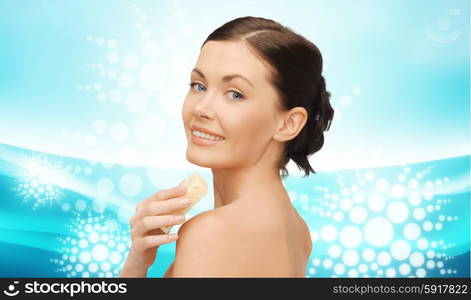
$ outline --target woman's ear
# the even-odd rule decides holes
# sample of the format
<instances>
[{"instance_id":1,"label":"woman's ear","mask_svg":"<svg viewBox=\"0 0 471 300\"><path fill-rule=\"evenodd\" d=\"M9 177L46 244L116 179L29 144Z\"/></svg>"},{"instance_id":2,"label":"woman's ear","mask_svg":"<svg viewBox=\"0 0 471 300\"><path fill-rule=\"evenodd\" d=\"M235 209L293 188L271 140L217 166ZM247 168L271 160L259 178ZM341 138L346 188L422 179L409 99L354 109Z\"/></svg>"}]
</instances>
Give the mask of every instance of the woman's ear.
<instances>
[{"instance_id":1,"label":"woman's ear","mask_svg":"<svg viewBox=\"0 0 471 300\"><path fill-rule=\"evenodd\" d=\"M290 110L286 112L281 112L278 123L278 127L273 137L277 142L283 142L291 140L295 138L304 126L307 120L308 115L306 109L302 107L295 107Z\"/></svg>"}]
</instances>

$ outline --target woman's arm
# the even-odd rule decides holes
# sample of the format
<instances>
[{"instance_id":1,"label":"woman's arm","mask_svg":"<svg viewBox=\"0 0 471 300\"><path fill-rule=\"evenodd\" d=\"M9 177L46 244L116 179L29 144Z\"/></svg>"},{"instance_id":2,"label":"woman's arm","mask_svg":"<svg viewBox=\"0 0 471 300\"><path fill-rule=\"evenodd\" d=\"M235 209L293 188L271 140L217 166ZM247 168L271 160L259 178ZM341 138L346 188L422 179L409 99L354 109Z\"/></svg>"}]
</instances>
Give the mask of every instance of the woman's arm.
<instances>
[{"instance_id":1,"label":"woman's arm","mask_svg":"<svg viewBox=\"0 0 471 300\"><path fill-rule=\"evenodd\" d=\"M132 250L129 252L119 277L125 278L128 277L147 277L147 275L148 267L142 264L139 264L136 260L133 255Z\"/></svg>"}]
</instances>

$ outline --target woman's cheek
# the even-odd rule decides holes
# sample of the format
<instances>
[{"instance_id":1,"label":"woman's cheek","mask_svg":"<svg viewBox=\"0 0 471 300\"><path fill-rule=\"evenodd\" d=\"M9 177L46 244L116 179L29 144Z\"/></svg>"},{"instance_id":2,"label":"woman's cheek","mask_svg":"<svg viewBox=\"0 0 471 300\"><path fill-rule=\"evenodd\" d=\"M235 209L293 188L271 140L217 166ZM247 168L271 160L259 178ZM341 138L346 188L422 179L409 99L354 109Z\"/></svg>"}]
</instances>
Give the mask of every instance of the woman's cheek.
<instances>
[{"instance_id":1,"label":"woman's cheek","mask_svg":"<svg viewBox=\"0 0 471 300\"><path fill-rule=\"evenodd\" d=\"M188 126L190 119L190 110L188 98L185 98L182 108L182 118L185 126Z\"/></svg>"}]
</instances>

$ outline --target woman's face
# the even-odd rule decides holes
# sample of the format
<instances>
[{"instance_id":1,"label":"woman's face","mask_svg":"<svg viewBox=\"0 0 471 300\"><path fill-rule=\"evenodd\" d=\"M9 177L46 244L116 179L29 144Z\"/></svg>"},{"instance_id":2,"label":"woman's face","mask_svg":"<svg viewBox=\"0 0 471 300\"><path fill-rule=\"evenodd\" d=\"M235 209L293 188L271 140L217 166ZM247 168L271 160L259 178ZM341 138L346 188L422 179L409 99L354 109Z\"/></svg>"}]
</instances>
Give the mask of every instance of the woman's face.
<instances>
[{"instance_id":1,"label":"woman's face","mask_svg":"<svg viewBox=\"0 0 471 300\"><path fill-rule=\"evenodd\" d=\"M183 105L182 114L188 145L186 156L188 161L200 166L214 169L237 168L254 164L262 157L270 143L276 142L272 139L276 126L276 118L279 112L275 105L279 101L275 90L268 82L268 71L264 64L241 42L225 41L209 41L203 47L197 60L195 68L191 73L191 83ZM192 132L192 126L197 126L208 130L225 139L212 141L195 137ZM243 75L247 80L238 76L222 79L233 74Z\"/></svg>"}]
</instances>

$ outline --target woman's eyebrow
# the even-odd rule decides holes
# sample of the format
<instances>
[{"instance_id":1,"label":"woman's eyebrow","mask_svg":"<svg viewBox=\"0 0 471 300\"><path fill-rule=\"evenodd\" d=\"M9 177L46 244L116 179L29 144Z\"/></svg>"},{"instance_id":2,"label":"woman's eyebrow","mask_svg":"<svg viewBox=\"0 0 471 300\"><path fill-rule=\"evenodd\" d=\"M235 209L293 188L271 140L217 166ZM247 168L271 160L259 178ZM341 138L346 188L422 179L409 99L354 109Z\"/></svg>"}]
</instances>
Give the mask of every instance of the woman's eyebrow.
<instances>
[{"instance_id":1,"label":"woman's eyebrow","mask_svg":"<svg viewBox=\"0 0 471 300\"><path fill-rule=\"evenodd\" d=\"M222 79L223 82L227 82L232 80L233 78L238 77L242 78L243 79L249 83L253 88L255 86L245 77L239 74L231 74L224 76ZM191 71L197 73L204 79L206 79L204 75L201 70L195 68Z\"/></svg>"}]
</instances>

